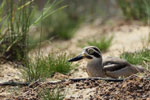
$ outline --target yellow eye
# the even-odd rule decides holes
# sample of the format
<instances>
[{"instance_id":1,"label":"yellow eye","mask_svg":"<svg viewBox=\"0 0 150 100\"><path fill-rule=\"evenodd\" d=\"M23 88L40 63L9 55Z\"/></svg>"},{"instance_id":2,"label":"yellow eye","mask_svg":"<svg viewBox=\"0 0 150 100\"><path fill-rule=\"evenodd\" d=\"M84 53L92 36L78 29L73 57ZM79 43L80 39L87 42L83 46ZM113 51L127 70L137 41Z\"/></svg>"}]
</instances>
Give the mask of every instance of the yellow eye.
<instances>
[{"instance_id":1,"label":"yellow eye","mask_svg":"<svg viewBox=\"0 0 150 100\"><path fill-rule=\"evenodd\" d=\"M91 49L86 50L88 51L88 54L91 54L95 52Z\"/></svg>"}]
</instances>

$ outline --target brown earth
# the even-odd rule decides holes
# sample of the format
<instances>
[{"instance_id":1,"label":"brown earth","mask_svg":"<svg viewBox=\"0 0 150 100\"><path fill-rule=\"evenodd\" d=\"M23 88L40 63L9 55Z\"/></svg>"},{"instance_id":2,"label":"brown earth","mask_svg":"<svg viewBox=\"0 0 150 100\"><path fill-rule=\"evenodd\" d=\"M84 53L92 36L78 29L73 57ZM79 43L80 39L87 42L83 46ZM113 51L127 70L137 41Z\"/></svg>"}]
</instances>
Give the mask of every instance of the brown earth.
<instances>
[{"instance_id":1,"label":"brown earth","mask_svg":"<svg viewBox=\"0 0 150 100\"><path fill-rule=\"evenodd\" d=\"M89 80L73 81L67 81L55 84L48 82L36 82L29 86L24 88L21 95L14 97L11 99L22 100L40 100L40 95L38 95L42 92L43 88L47 88L47 89L51 90L56 87L60 89L64 92L66 90L68 91L67 93L71 92L67 90L70 89L76 90L76 94L75 92L69 97L65 97L65 100L111 100L149 100L150 98L150 74L145 74L145 76L144 77L140 77L135 75L133 75L126 79L122 82L110 82L99 80ZM86 95L85 95L80 91L84 91L90 92ZM72 86L75 88L71 88ZM91 92L93 93L90 93Z\"/></svg>"}]
</instances>

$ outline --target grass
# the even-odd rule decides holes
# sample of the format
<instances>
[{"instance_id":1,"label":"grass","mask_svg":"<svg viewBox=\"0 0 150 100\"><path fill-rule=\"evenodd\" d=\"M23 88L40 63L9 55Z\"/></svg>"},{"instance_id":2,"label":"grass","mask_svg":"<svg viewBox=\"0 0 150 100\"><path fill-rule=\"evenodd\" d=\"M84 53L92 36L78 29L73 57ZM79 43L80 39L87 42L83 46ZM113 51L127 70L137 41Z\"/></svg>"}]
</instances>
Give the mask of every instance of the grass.
<instances>
[{"instance_id":1,"label":"grass","mask_svg":"<svg viewBox=\"0 0 150 100\"><path fill-rule=\"evenodd\" d=\"M1 25L0 30L0 40L2 40L3 36L2 38L2 33L5 27L5 24L3 24L7 22L6 21L7 18L4 13L5 13L4 5L5 6L6 5L6 1L5 0L1 2L0 7L0 27Z\"/></svg>"},{"instance_id":2,"label":"grass","mask_svg":"<svg viewBox=\"0 0 150 100\"><path fill-rule=\"evenodd\" d=\"M95 39L91 41L87 41L88 46L89 45L98 47L102 52L106 52L111 45L112 44L113 36L109 37L104 36L102 37L98 40L97 38L97 40Z\"/></svg>"},{"instance_id":3,"label":"grass","mask_svg":"<svg viewBox=\"0 0 150 100\"><path fill-rule=\"evenodd\" d=\"M66 5L67 4L61 4L65 1L62 2L62 0L54 0L54 2L51 1L46 3L44 7L43 12L39 11L37 7L34 8L34 14L32 15L39 16L34 18L38 20L32 21L34 22L33 25L35 25L38 30L37 29L36 34L31 33L30 35L29 33L29 37L28 41L30 45L29 46L29 50L34 49L37 45L46 40L55 41L59 39L63 40L67 40L71 39L74 35L76 30L79 26L81 22L81 20L79 19L75 19L71 18L67 12L66 13L65 9L68 9ZM40 17L42 20L42 26L39 22L38 24ZM42 27L42 36L39 30L41 30L41 25ZM43 13L43 17L42 19L42 15ZM56 13L51 13L54 12ZM56 2L57 1L59 2Z\"/></svg>"},{"instance_id":4,"label":"grass","mask_svg":"<svg viewBox=\"0 0 150 100\"><path fill-rule=\"evenodd\" d=\"M42 99L43 100L64 100L64 96L62 93L61 94L59 89L53 89L49 90L51 89L47 89L43 91L42 92L40 95L40 96Z\"/></svg>"},{"instance_id":5,"label":"grass","mask_svg":"<svg viewBox=\"0 0 150 100\"><path fill-rule=\"evenodd\" d=\"M63 73L61 74L66 74L70 72L73 68L74 66L70 64L72 63L67 62L68 56L65 55L67 54L62 54L56 57L56 56L52 54L53 55L49 55L46 57L41 57L39 58L34 62L29 61L29 64L26 66L28 66L25 70L24 74L27 81L34 81L40 79L44 79L50 77L56 72Z\"/></svg>"},{"instance_id":6,"label":"grass","mask_svg":"<svg viewBox=\"0 0 150 100\"><path fill-rule=\"evenodd\" d=\"M126 59L129 63L137 65L145 65L145 64L150 62L150 50L148 49L143 49L140 51L131 53L129 52L125 52L120 55L120 58Z\"/></svg>"},{"instance_id":7,"label":"grass","mask_svg":"<svg viewBox=\"0 0 150 100\"><path fill-rule=\"evenodd\" d=\"M57 9L53 9L53 7L60 3L60 1L54 0L53 2L49 2L52 0L48 0L43 9L41 10L42 14L41 13L38 17L36 13L35 15L35 10L36 6L34 2L36 0L7 0L3 0L3 1L0 6L0 26L1 24L0 33L0 54L8 60L12 61L16 61L25 62L27 58L27 55L29 51L29 48L31 48L34 46L30 46L33 44L30 44L28 32L29 32L30 27L35 25L41 22L41 24L43 24L41 21L46 19L51 15L57 11L63 9L65 6L58 7ZM3 18L4 20L4 21L2 20ZM42 30L40 30L41 32L42 32ZM8 30L6 31L3 30ZM35 42L34 44L36 44Z\"/></svg>"},{"instance_id":8,"label":"grass","mask_svg":"<svg viewBox=\"0 0 150 100\"><path fill-rule=\"evenodd\" d=\"M3 11L6 11L4 15L2 15L6 17L4 17L4 21L1 23L5 25L5 28L1 29L0 40L0 44L1 52L0 52L2 56L9 60L14 61L14 60L21 61L25 61L23 60L27 58L26 57L27 53L26 55L27 50L26 49L27 45L26 43L27 33L29 29L30 25L30 16L32 12L30 9L32 8L31 6L33 1L28 1L30 0L25 1L21 1L14 3L16 1L12 0L5 0L7 1L3 1L3 3L1 5L1 10L3 7ZM3 31L6 30L8 31Z\"/></svg>"},{"instance_id":9,"label":"grass","mask_svg":"<svg viewBox=\"0 0 150 100\"><path fill-rule=\"evenodd\" d=\"M79 20L75 20L69 17L67 13L63 10L57 12L51 16L50 15L47 19L43 20L43 27L45 27L45 28L49 34L49 37L55 37L55 39L61 39L66 40L71 39L74 35L75 31L78 27L78 25L79 25L81 21Z\"/></svg>"},{"instance_id":10,"label":"grass","mask_svg":"<svg viewBox=\"0 0 150 100\"><path fill-rule=\"evenodd\" d=\"M129 0L131 1L127 0L117 0L117 2L126 18L129 19L141 20L146 21L150 18L150 1L148 0Z\"/></svg>"}]
</instances>

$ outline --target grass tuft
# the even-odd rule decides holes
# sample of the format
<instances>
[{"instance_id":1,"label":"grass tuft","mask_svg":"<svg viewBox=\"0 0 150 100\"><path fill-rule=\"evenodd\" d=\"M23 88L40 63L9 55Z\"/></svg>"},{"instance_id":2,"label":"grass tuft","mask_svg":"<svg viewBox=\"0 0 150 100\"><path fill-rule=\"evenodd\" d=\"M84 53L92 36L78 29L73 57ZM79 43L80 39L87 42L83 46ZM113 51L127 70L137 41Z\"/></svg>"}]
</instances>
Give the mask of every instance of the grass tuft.
<instances>
[{"instance_id":1,"label":"grass tuft","mask_svg":"<svg viewBox=\"0 0 150 100\"><path fill-rule=\"evenodd\" d=\"M62 11L59 11L52 15L47 18L48 19L43 20L43 22L44 26L49 34L49 37L55 37L57 39L61 39L66 40L71 39L74 35L75 31L78 27L81 22L80 20L75 20L69 17L69 16L64 10L60 10Z\"/></svg>"},{"instance_id":2,"label":"grass tuft","mask_svg":"<svg viewBox=\"0 0 150 100\"><path fill-rule=\"evenodd\" d=\"M28 64L26 69L25 70L25 77L27 81L34 81L40 79L44 79L48 77L50 77L56 72L63 73L61 74L66 74L72 70L74 66L72 65L70 64L72 63L67 62L68 56L67 58L66 54L62 54L58 56L57 57L52 54L53 55L49 55L46 57L42 57L38 58L35 62L30 61Z\"/></svg>"},{"instance_id":3,"label":"grass tuft","mask_svg":"<svg viewBox=\"0 0 150 100\"><path fill-rule=\"evenodd\" d=\"M99 48L102 52L106 52L111 45L112 44L113 36L109 37L104 36L102 37L98 40L95 39L91 41L86 42L89 44L87 45L90 45L95 46Z\"/></svg>"},{"instance_id":4,"label":"grass tuft","mask_svg":"<svg viewBox=\"0 0 150 100\"><path fill-rule=\"evenodd\" d=\"M60 93L60 90L59 89L55 89L49 90L51 89L47 89L43 91L40 96L42 99L43 100L64 100L64 95Z\"/></svg>"},{"instance_id":5,"label":"grass tuft","mask_svg":"<svg viewBox=\"0 0 150 100\"><path fill-rule=\"evenodd\" d=\"M34 40L33 37L35 37L35 35L29 38L29 34L28 33L31 27L32 26L37 24L41 22L46 19L54 13L66 7L67 6L62 6L55 9L53 7L62 2L60 1L55 0L51 3L50 1L52 0L47 0L47 2L42 10L40 11L43 13L37 16L35 15L37 15L35 11L36 11L36 3L33 2L36 0L3 0L3 1L0 5L0 46L0 58L1 56L8 60L13 61L19 61L23 63L27 60L28 53L30 49L30 48L34 47L34 44L36 45L36 43L32 43L33 41L30 42L30 38L33 40ZM40 37L39 41L40 41L41 43L42 38ZM38 42L38 41L34 41L36 42ZM52 22L51 24L53 24ZM31 45L33 44L33 46Z\"/></svg>"},{"instance_id":6,"label":"grass tuft","mask_svg":"<svg viewBox=\"0 0 150 100\"><path fill-rule=\"evenodd\" d=\"M142 50L137 52L131 53L129 52L125 52L121 54L120 58L126 59L129 63L137 65L145 65L145 64L150 62L150 49L144 49Z\"/></svg>"},{"instance_id":7,"label":"grass tuft","mask_svg":"<svg viewBox=\"0 0 150 100\"><path fill-rule=\"evenodd\" d=\"M149 20L150 16L150 1L148 0L117 0L117 2L126 18L129 19L141 20L145 21Z\"/></svg>"},{"instance_id":8,"label":"grass tuft","mask_svg":"<svg viewBox=\"0 0 150 100\"><path fill-rule=\"evenodd\" d=\"M27 33L29 30L30 25L31 21L31 16L30 16L32 12L32 2L34 1L25 0L27 1L20 1L16 2L15 0L6 0L5 2L4 0L0 6L0 11L2 11L0 14L0 18L1 22L0 27L2 24L2 28L0 30L0 55L6 59L12 61L20 61L24 62L26 58L27 54ZM22 8L19 8L20 7Z\"/></svg>"}]
</instances>

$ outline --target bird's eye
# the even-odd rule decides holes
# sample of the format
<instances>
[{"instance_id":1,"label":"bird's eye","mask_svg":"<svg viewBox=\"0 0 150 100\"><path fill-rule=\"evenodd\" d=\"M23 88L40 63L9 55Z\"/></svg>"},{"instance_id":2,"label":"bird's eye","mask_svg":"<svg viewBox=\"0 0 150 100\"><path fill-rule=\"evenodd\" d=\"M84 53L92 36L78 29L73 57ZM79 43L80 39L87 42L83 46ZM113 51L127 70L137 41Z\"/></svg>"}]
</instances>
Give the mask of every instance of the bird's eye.
<instances>
[{"instance_id":1,"label":"bird's eye","mask_svg":"<svg viewBox=\"0 0 150 100\"><path fill-rule=\"evenodd\" d=\"M87 50L88 54L93 54L95 52L91 49L89 49Z\"/></svg>"}]
</instances>

